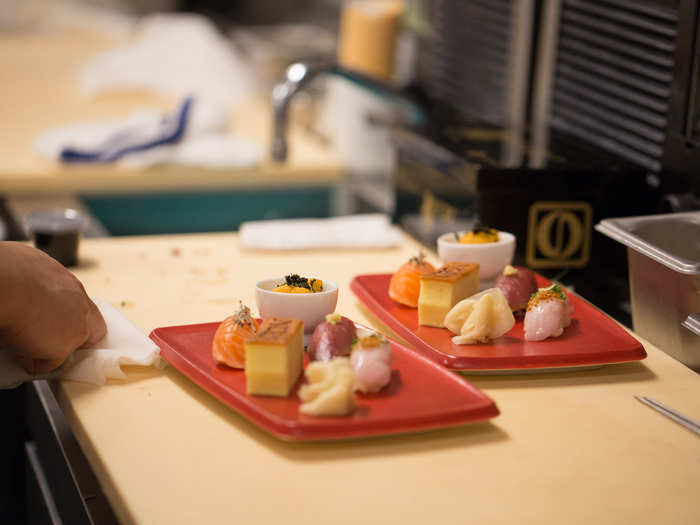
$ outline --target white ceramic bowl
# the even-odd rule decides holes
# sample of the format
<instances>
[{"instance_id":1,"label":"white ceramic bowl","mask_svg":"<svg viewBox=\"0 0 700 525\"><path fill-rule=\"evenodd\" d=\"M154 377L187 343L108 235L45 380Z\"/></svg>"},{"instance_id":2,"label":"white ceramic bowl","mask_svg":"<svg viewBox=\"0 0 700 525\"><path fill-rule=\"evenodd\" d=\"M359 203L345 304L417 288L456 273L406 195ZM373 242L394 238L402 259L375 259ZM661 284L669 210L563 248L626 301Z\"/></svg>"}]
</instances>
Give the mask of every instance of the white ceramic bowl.
<instances>
[{"instance_id":1,"label":"white ceramic bowl","mask_svg":"<svg viewBox=\"0 0 700 525\"><path fill-rule=\"evenodd\" d=\"M438 248L438 253L443 264L450 262L472 262L480 264L479 275L481 281L492 281L504 270L505 266L512 263L516 245L515 235L499 230L499 241L494 243L472 244L461 244L455 237L454 232L449 232L441 235L437 240ZM466 232L457 232L460 237Z\"/></svg>"},{"instance_id":2,"label":"white ceramic bowl","mask_svg":"<svg viewBox=\"0 0 700 525\"><path fill-rule=\"evenodd\" d=\"M334 312L337 303L338 293L338 285L330 281L323 280L323 291L311 293L284 293L271 291L278 285L285 282L285 277L277 277L262 280L256 283L255 288L256 301L259 313L262 318L276 317L300 319L304 325L304 332L308 334L320 323L324 320L326 315Z\"/></svg>"}]
</instances>

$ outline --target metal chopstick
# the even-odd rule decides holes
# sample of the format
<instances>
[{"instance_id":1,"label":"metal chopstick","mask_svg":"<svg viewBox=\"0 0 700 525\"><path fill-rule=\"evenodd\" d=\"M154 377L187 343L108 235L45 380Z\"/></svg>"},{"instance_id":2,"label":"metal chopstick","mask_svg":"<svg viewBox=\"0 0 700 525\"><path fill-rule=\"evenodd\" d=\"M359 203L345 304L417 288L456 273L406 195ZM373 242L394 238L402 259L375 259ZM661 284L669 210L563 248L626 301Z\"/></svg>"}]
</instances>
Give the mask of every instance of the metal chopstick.
<instances>
[{"instance_id":1,"label":"metal chopstick","mask_svg":"<svg viewBox=\"0 0 700 525\"><path fill-rule=\"evenodd\" d=\"M700 423L691 419L655 400L648 397L639 396L635 395L634 397L639 401L654 409L690 430L700 435Z\"/></svg>"}]
</instances>

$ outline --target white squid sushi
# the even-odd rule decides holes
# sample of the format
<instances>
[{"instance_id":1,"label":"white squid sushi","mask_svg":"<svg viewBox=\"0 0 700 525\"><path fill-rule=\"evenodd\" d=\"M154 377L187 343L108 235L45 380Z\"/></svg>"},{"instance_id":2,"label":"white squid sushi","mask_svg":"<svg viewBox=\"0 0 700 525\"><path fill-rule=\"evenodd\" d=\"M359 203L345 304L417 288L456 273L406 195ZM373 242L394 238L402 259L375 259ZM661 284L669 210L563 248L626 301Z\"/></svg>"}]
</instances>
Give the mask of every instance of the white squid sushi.
<instances>
[{"instance_id":1,"label":"white squid sushi","mask_svg":"<svg viewBox=\"0 0 700 525\"><path fill-rule=\"evenodd\" d=\"M355 389L367 393L373 393L379 391L389 383L391 378L391 369L392 353L389 341L381 335L374 333L364 337L360 337L352 350L350 358L355 374Z\"/></svg>"},{"instance_id":2,"label":"white squid sushi","mask_svg":"<svg viewBox=\"0 0 700 525\"><path fill-rule=\"evenodd\" d=\"M571 323L570 316L573 309L568 298L559 285L553 285L547 288L540 288L531 298L528 304L524 320L524 336L527 341L540 341L550 337L559 337Z\"/></svg>"}]
</instances>

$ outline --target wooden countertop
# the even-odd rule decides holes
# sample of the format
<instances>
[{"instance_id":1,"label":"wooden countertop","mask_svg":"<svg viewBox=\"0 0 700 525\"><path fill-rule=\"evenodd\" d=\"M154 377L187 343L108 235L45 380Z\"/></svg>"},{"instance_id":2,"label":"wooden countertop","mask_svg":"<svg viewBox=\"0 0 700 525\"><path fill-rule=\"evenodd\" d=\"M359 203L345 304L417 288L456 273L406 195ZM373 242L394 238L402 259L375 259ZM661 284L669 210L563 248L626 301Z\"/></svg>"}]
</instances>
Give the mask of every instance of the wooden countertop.
<instances>
[{"instance_id":1,"label":"wooden countertop","mask_svg":"<svg viewBox=\"0 0 700 525\"><path fill-rule=\"evenodd\" d=\"M146 91L122 91L99 94L89 98L80 93L76 78L81 65L94 54L112 48L120 42L88 32L71 31L46 33L0 33L0 68L3 80L0 84L0 120L4 123L0 141L0 194L69 192L120 193L153 191L201 190L223 188L333 185L340 180L341 166L334 154L292 126L289 133L290 157L285 164L277 164L266 160L260 167L238 170L223 170L165 165L153 166L143 170L129 170L107 165L63 165L41 158L33 149L34 140L43 130L82 121L124 117L135 108L146 106L167 109L175 106L176 100ZM257 140L268 152L272 116L263 96L259 99L232 109L232 132Z\"/></svg>"},{"instance_id":2,"label":"wooden countertop","mask_svg":"<svg viewBox=\"0 0 700 525\"><path fill-rule=\"evenodd\" d=\"M620 524L649 523L682 524L700 523L700 438L636 401L633 394L649 395L697 419L700 415L700 376L646 342L648 358L641 362L609 366L587 371L505 376L470 376L468 380L494 399L502 414L489 422L421 434L341 442L287 443L270 436L200 389L172 368L161 371L131 367L126 381L111 381L104 388L67 381L56 385L56 396L120 519L126 523L154 524L229 523L395 523L408 524L445 523ZM372 251L335 250L306 253L251 253L240 250L236 234L220 234L83 240L78 275L91 295L109 300L148 334L154 327L221 320L239 299L254 305L253 282L262 278L300 270L336 281L340 287L338 311L358 321L385 330L347 288L356 273L392 272L419 247L407 237L399 249Z\"/></svg>"}]
</instances>

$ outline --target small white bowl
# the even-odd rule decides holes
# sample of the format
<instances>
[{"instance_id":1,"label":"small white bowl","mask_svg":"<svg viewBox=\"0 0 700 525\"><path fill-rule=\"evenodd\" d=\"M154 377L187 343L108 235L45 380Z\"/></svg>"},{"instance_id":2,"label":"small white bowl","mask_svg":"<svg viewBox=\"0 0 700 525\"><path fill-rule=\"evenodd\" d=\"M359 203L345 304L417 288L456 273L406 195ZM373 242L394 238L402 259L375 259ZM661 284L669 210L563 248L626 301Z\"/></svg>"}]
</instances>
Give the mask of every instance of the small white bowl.
<instances>
[{"instance_id":1,"label":"small white bowl","mask_svg":"<svg viewBox=\"0 0 700 525\"><path fill-rule=\"evenodd\" d=\"M255 293L258 310L260 315L263 319L271 317L292 318L299 319L303 322L305 334L311 333L317 325L324 321L326 315L335 312L338 296L338 284L323 279L323 291L311 293L285 293L271 291L278 285L285 282L285 277L278 277L258 281L255 286Z\"/></svg>"},{"instance_id":2,"label":"small white bowl","mask_svg":"<svg viewBox=\"0 0 700 525\"><path fill-rule=\"evenodd\" d=\"M443 264L450 262L473 262L480 264L479 275L481 281L490 281L496 278L503 270L505 266L512 263L516 245L516 240L513 234L498 230L499 241L493 243L463 244L456 239L453 231L440 235L437 241L438 253ZM466 232L456 232L460 237Z\"/></svg>"}]
</instances>

